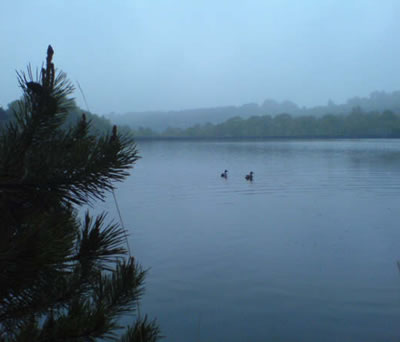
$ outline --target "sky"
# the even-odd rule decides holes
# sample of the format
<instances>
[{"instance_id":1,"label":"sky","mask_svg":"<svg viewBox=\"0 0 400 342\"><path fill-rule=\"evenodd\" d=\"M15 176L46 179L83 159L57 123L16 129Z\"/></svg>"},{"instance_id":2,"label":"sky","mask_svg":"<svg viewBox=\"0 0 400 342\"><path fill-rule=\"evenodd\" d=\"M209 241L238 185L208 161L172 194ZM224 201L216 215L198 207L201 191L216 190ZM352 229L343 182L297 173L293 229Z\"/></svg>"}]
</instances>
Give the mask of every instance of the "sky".
<instances>
[{"instance_id":1,"label":"sky","mask_svg":"<svg viewBox=\"0 0 400 342\"><path fill-rule=\"evenodd\" d=\"M0 6L0 106L4 107L21 95L16 78L16 71L25 69L29 62L34 67L40 67L45 59L48 43L55 49L54 62L57 69L63 70L74 84L80 84L87 101L86 105L78 88L74 95L78 105L99 114L154 110L172 110L242 104L254 102L260 104L266 99L289 100L301 106L325 105L329 99L339 104L354 96L367 96L374 90L392 92L400 89L400 0L150 0L1 0Z\"/></svg>"}]
</instances>

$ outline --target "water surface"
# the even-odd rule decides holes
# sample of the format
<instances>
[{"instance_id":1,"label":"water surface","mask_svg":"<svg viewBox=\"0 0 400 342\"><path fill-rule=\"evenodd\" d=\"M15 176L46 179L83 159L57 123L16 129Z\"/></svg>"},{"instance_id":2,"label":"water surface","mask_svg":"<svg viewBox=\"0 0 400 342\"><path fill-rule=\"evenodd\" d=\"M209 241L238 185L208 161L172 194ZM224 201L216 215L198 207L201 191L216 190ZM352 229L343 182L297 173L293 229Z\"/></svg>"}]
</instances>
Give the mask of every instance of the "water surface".
<instances>
[{"instance_id":1,"label":"water surface","mask_svg":"<svg viewBox=\"0 0 400 342\"><path fill-rule=\"evenodd\" d=\"M130 242L133 253L145 268L150 268L146 282L146 291L141 310L157 317L167 341L400 341L400 276L396 264L400 257L399 205L400 201L400 140L333 140L329 141L175 142L138 142L141 158L130 176L121 186L116 193L126 228L130 230ZM102 206L117 218L114 205L111 201ZM254 170L254 182L247 182L243 176ZM224 169L230 170L227 181L219 176Z\"/></svg>"}]
</instances>

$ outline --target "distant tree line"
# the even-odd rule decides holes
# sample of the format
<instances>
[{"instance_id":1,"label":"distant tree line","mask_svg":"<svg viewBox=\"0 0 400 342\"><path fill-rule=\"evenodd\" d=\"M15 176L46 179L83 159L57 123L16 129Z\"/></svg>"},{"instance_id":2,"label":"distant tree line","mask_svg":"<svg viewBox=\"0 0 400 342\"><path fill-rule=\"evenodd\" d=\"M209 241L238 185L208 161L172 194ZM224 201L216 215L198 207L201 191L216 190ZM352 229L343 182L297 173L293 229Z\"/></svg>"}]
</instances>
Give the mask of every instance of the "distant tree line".
<instances>
[{"instance_id":1,"label":"distant tree line","mask_svg":"<svg viewBox=\"0 0 400 342\"><path fill-rule=\"evenodd\" d=\"M381 112L385 110L390 110L395 113L400 113L400 91L389 92L379 91L374 91L366 97L353 97L341 104L337 104L330 100L324 105L309 107L300 106L293 102L289 101L283 101L281 102L270 99L265 100L262 104L252 103L244 104L240 106L228 106L209 108L204 108L164 111L156 111L134 112L122 114L110 114L106 116L111 119L113 123L120 125L128 125L132 128L137 130L141 127L148 127L157 132L161 132L170 127L185 129L198 124L202 125L208 122L215 125L219 124L233 117L240 117L246 119L255 116L269 115L274 116L284 113L290 114L295 117L304 116L312 116L321 117L327 114L340 115L346 115L352 112L353 108L359 108L366 113L373 112Z\"/></svg>"},{"instance_id":2,"label":"distant tree line","mask_svg":"<svg viewBox=\"0 0 400 342\"><path fill-rule=\"evenodd\" d=\"M248 117L234 116L220 123L198 123L186 128L171 126L161 131L146 127L133 128L127 125L120 126L120 131L126 134L132 134L137 138L261 138L284 137L320 137L324 138L343 137L400 137L400 111L392 110L379 111L375 110L365 111L361 106L355 106L347 113L332 113L321 115L295 115L284 113L276 115L255 115ZM75 104L70 111L64 126L69 127L79 121L83 112L91 123L91 133L101 135L110 131L113 123L107 117L97 115L81 109ZM378 99L384 98L387 104L389 100L397 99L397 92L390 95L383 93L373 93L368 99L352 99L351 103L367 102L370 106L372 102L383 105ZM14 101L8 105L7 109L0 108L0 126L13 119L18 101ZM339 107L330 103L331 110Z\"/></svg>"},{"instance_id":3,"label":"distant tree line","mask_svg":"<svg viewBox=\"0 0 400 342\"><path fill-rule=\"evenodd\" d=\"M370 112L365 112L356 106L348 115L340 114L328 114L320 117L310 116L293 116L288 114L253 116L246 119L237 116L229 119L219 124L197 124L186 129L170 127L160 133L147 128L141 128L134 130L134 137L159 138L231 138L245 138L252 137L256 138L281 137L396 137L400 137L400 115L388 110L381 112L372 111Z\"/></svg>"}]
</instances>

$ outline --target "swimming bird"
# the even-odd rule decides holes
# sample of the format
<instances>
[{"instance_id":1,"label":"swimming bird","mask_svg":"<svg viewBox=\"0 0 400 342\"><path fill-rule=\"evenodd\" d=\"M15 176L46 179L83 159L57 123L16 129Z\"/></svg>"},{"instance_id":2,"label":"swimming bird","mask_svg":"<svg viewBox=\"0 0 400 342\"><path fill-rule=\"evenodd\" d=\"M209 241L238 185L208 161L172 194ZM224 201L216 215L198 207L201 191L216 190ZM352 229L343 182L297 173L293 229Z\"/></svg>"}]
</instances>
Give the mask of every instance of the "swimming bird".
<instances>
[{"instance_id":1,"label":"swimming bird","mask_svg":"<svg viewBox=\"0 0 400 342\"><path fill-rule=\"evenodd\" d=\"M253 174L255 174L251 171L248 175L245 176L245 179L249 181L253 181Z\"/></svg>"},{"instance_id":2,"label":"swimming bird","mask_svg":"<svg viewBox=\"0 0 400 342\"><path fill-rule=\"evenodd\" d=\"M225 178L226 180L228 175L228 170L225 170L221 175L221 177Z\"/></svg>"}]
</instances>

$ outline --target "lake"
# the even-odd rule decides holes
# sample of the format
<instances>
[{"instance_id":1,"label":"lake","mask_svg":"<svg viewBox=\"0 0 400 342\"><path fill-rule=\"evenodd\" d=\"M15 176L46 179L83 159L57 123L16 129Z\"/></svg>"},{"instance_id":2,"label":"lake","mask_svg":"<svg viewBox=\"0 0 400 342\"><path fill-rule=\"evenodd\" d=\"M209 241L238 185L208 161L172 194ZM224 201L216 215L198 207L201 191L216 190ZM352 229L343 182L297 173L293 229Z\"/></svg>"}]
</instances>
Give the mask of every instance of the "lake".
<instances>
[{"instance_id":1,"label":"lake","mask_svg":"<svg viewBox=\"0 0 400 342\"><path fill-rule=\"evenodd\" d=\"M130 246L137 260L149 270L146 280L146 293L141 304L141 311L157 318L166 342L201 341L400 341L400 274L396 263L400 258L400 140L323 140L257 141L138 141L138 147L143 158L138 161L129 178L119 185L116 194L125 225L130 233ZM109 216L117 218L114 202L108 201L99 207L111 212ZM254 182L248 182L243 178L250 171L254 171ZM228 170L228 180L219 177L224 168Z\"/></svg>"}]
</instances>

